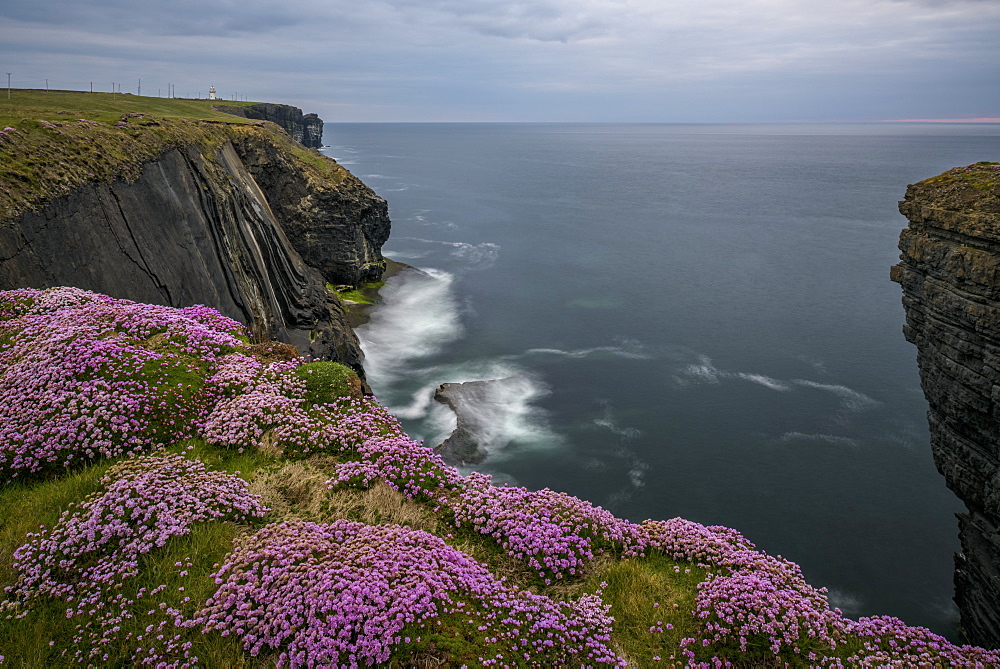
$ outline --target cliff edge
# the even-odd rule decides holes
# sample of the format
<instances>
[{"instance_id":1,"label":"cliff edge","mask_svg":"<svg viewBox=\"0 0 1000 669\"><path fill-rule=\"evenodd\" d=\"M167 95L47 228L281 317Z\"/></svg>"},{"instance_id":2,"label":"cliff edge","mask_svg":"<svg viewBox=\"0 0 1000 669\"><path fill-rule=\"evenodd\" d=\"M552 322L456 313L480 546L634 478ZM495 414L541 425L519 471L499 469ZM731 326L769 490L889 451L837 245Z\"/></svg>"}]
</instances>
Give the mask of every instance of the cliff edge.
<instances>
[{"instance_id":1,"label":"cliff edge","mask_svg":"<svg viewBox=\"0 0 1000 669\"><path fill-rule=\"evenodd\" d=\"M323 127L324 123L316 114L303 114L301 109L288 105L269 103L256 103L251 105L225 105L215 107L219 111L249 119L268 121L275 123L281 127L296 141L309 148L320 148L322 144Z\"/></svg>"},{"instance_id":2,"label":"cliff edge","mask_svg":"<svg viewBox=\"0 0 1000 669\"><path fill-rule=\"evenodd\" d=\"M386 202L334 161L296 143L283 131L264 122L226 121L205 102L208 118L163 116L134 111L110 117L101 109L89 114L27 110L21 120L0 133L0 290L68 285L141 302L179 307L197 303L208 305L247 325L255 341L275 339L291 343L302 353L347 364L363 376L362 353L339 299L326 284L350 284L377 279L385 265L379 249L390 233ZM67 95L59 104L72 104L85 94Z\"/></svg>"},{"instance_id":3,"label":"cliff edge","mask_svg":"<svg viewBox=\"0 0 1000 669\"><path fill-rule=\"evenodd\" d=\"M964 502L968 512L958 516L962 552L956 556L955 585L963 630L970 642L991 647L1000 646L1000 163L979 163L951 170L908 187L898 210L910 220L900 237L901 262L892 268L891 279L901 284L906 315L905 337L916 346L922 388L928 401L932 451L937 466L949 486Z\"/></svg>"}]
</instances>

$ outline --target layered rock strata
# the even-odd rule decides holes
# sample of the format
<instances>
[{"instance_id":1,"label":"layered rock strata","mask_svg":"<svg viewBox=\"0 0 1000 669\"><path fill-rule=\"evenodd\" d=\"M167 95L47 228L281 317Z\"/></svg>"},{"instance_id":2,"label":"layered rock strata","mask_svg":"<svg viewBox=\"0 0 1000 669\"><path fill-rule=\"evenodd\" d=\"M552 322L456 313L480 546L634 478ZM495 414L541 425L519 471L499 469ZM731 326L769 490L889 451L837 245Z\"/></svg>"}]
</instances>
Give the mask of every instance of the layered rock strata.
<instances>
[{"instance_id":1,"label":"layered rock strata","mask_svg":"<svg viewBox=\"0 0 1000 669\"><path fill-rule=\"evenodd\" d=\"M898 209L910 220L900 237L901 262L892 268L891 279L901 284L906 315L905 337L916 346L922 387L929 404L929 419L933 457L948 486L964 501L968 512L958 516L962 552L956 556L955 586L963 631L970 642L990 647L1000 647L1000 164L981 163L954 169L909 187Z\"/></svg>"},{"instance_id":2,"label":"layered rock strata","mask_svg":"<svg viewBox=\"0 0 1000 669\"><path fill-rule=\"evenodd\" d=\"M258 103L251 105L240 106L232 105L225 105L215 107L220 111L249 119L268 121L275 123L281 127L296 141L309 148L320 148L322 144L323 127L324 123L315 113L303 114L302 110L294 106L270 103Z\"/></svg>"},{"instance_id":3,"label":"layered rock strata","mask_svg":"<svg viewBox=\"0 0 1000 669\"><path fill-rule=\"evenodd\" d=\"M387 203L357 178L345 170L337 179L311 177L296 156L279 150L274 144L243 140L236 145L241 158L271 204L273 212L295 249L307 264L318 269L330 284L356 286L363 282L378 281L387 266L380 250L390 234L390 222ZM327 160L318 154L316 159Z\"/></svg>"},{"instance_id":4,"label":"layered rock strata","mask_svg":"<svg viewBox=\"0 0 1000 669\"><path fill-rule=\"evenodd\" d=\"M200 129L184 131L194 141L167 149L125 178L81 183L67 193L0 222L0 289L70 285L136 301L176 306L204 303L248 325L256 341L275 339L293 344L301 353L345 363L363 375L361 350L339 299L325 287L327 283L349 283L361 277L376 278L383 261L379 249L389 231L385 202L332 160L293 146L265 127L206 124ZM303 259L296 247L310 251L313 247L337 249L336 260L319 269Z\"/></svg>"}]
</instances>

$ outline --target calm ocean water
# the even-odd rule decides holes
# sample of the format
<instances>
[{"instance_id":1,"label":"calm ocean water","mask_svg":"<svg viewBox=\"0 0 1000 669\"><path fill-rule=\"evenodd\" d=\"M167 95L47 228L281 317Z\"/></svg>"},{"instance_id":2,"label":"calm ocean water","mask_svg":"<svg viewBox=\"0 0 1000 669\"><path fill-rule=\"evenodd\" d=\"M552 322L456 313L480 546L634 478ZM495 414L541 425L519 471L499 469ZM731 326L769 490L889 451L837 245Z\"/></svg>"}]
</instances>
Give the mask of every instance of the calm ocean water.
<instances>
[{"instance_id":1,"label":"calm ocean water","mask_svg":"<svg viewBox=\"0 0 1000 669\"><path fill-rule=\"evenodd\" d=\"M715 125L327 124L327 151L389 201L394 231L383 253L427 271L393 278L384 290L384 303L360 333L375 394L401 417L412 436L437 444L455 421L431 396L440 383L512 377L475 410L490 418L490 432L480 435L492 455L480 469L529 488L549 487L580 496L635 521L676 517L737 528L761 548L800 563L809 581L829 588L832 601L851 616L889 614L955 638L957 617L952 598L952 555L958 547L955 515L962 508L933 467L913 346L903 340L900 289L887 279L904 219L895 209L908 184L970 162L1000 159L1000 127L936 125Z\"/></svg>"}]
</instances>

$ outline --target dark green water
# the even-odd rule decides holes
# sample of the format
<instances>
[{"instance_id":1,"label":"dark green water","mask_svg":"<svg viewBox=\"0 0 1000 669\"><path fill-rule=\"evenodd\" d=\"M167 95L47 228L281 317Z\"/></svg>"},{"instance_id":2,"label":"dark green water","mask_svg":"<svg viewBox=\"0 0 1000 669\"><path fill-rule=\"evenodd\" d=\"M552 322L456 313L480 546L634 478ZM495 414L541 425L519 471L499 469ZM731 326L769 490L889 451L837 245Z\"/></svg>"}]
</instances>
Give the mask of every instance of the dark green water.
<instances>
[{"instance_id":1,"label":"dark green water","mask_svg":"<svg viewBox=\"0 0 1000 669\"><path fill-rule=\"evenodd\" d=\"M394 231L383 252L429 273L397 277L384 289L385 303L361 332L373 388L401 416L412 436L436 443L450 431L454 418L430 396L442 382L514 377L477 409L493 427L482 438L492 454L482 469L521 485L565 490L634 520L675 517L735 527L766 551L793 559L849 615L890 614L955 638L956 614L952 601L952 555L958 546L954 513L962 509L933 467L913 347L903 339L900 289L887 278L904 218L895 211L907 184L971 162L1000 159L1000 126L905 125L682 125L328 124L328 151L389 201Z\"/></svg>"}]
</instances>

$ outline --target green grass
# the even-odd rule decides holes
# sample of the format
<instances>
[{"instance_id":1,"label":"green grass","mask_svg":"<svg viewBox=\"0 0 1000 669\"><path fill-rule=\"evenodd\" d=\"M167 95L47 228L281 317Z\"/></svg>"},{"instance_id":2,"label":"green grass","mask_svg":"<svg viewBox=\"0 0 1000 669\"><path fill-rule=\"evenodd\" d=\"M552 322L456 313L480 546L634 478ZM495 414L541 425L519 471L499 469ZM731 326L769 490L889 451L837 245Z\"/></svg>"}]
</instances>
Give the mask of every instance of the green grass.
<instances>
[{"instance_id":1,"label":"green grass","mask_svg":"<svg viewBox=\"0 0 1000 669\"><path fill-rule=\"evenodd\" d=\"M360 392L360 383L356 372L344 365L339 363L326 361L318 361L301 365L294 370L294 374L305 381L306 387L305 399L308 404L324 404L331 403L342 397L348 397L355 393L355 385Z\"/></svg>"},{"instance_id":2,"label":"green grass","mask_svg":"<svg viewBox=\"0 0 1000 669\"><path fill-rule=\"evenodd\" d=\"M0 588L13 584L18 579L13 567L13 552L25 542L25 536L30 532L37 532L40 526L53 527L61 514L90 494L101 489L100 479L114 461L104 461L98 464L79 469L56 479L9 484L0 488ZM0 640L4 637L0 631Z\"/></svg>"},{"instance_id":3,"label":"green grass","mask_svg":"<svg viewBox=\"0 0 1000 669\"><path fill-rule=\"evenodd\" d=\"M121 628L110 642L103 645L96 663L101 666L133 666L131 658L136 648L147 648L157 633L170 637L179 634L182 640L192 642L191 653L202 659L202 666L219 667L255 666L273 666L273 662L250 658L235 637L224 637L219 633L202 634L200 630L176 628L173 619L161 605L180 610L186 617L195 614L218 587L211 575L232 548L234 538L244 530L230 522L208 522L195 525L188 535L171 539L161 548L147 555L140 565L140 575L126 581L120 593L133 603L124 607L130 616L116 622ZM91 633L101 634L98 618L84 613L67 620L65 603L48 600L34 606L23 619L0 619L0 640L0 653L6 657L6 665L14 667L52 667L71 666L73 657L62 657L63 649L72 647L79 626L83 626L86 641L80 646L88 648L96 645ZM149 591L160 586L166 586L161 592L150 596ZM146 628L154 625L153 635L147 635Z\"/></svg>"},{"instance_id":4,"label":"green grass","mask_svg":"<svg viewBox=\"0 0 1000 669\"><path fill-rule=\"evenodd\" d=\"M1000 169L996 169L1000 163L988 161L981 161L968 166L953 168L937 176L924 180L922 184L941 186L953 184L962 184L979 191L1000 190Z\"/></svg>"},{"instance_id":5,"label":"green grass","mask_svg":"<svg viewBox=\"0 0 1000 669\"><path fill-rule=\"evenodd\" d=\"M133 112L142 113L168 119L212 119L235 123L249 123L249 120L213 110L216 103L231 106L247 106L259 103L243 102L177 99L126 94L94 93L56 90L48 91L33 89L12 89L9 101L5 90L0 90L0 123L9 126L28 118L46 118L52 120L69 120L83 117L105 123L117 121L123 114Z\"/></svg>"},{"instance_id":6,"label":"green grass","mask_svg":"<svg viewBox=\"0 0 1000 669\"><path fill-rule=\"evenodd\" d=\"M212 100L187 100L63 91L16 90L12 91L10 102L0 93L0 221L40 207L88 182L133 181L141 174L143 165L172 148L195 148L211 166L218 148L227 141L236 143L250 137L273 143L292 158L292 163L309 178L337 186L349 173L331 159L296 143L275 125L214 111Z\"/></svg>"},{"instance_id":7,"label":"green grass","mask_svg":"<svg viewBox=\"0 0 1000 669\"><path fill-rule=\"evenodd\" d=\"M366 282L361 284L356 288L348 286L338 287L328 283L326 286L329 291L337 293L341 300L362 305L370 305L379 304L381 301L378 291L386 284L382 280L377 282Z\"/></svg>"},{"instance_id":8,"label":"green grass","mask_svg":"<svg viewBox=\"0 0 1000 669\"><path fill-rule=\"evenodd\" d=\"M681 658L679 650L681 639L694 636L700 626L692 614L698 584L706 578L706 571L687 563L677 562L661 555L608 562L588 577L588 588L593 590L602 582L606 582L602 597L612 607L611 614L614 618L613 638L622 654L633 664L639 666L652 666ZM649 631L652 627L663 631Z\"/></svg>"},{"instance_id":9,"label":"green grass","mask_svg":"<svg viewBox=\"0 0 1000 669\"><path fill-rule=\"evenodd\" d=\"M142 634L147 626L165 623L164 634L182 634L183 640L193 642L192 653L201 657L206 667L274 666L264 658L255 659L246 654L235 638L174 628L172 620L159 606L161 602L191 615L201 607L217 586L209 575L231 550L233 539L240 533L252 529L228 522L209 522L195 525L189 535L175 538L143 558L139 575L126 581L120 592L136 603L126 608L134 618L122 620L117 638L102 649L101 666L132 666L130 659L135 648L145 645L127 637ZM62 512L81 502L86 496L101 490L100 479L114 461L104 461L51 480L0 487L0 587L14 585L18 576L13 567L13 552L25 543L28 532L37 532L41 526L53 528ZM62 649L71 647L78 625L94 624L95 618L85 614L67 620L65 603L44 599L35 605L24 618L14 620L0 615L0 655L5 656L5 667L53 667L70 666L72 658L61 656ZM197 458L213 469L238 473L248 480L260 468L274 463L275 459L255 450L243 453L212 447L199 438L177 443L169 450ZM141 587L147 591L161 585L167 586L160 594L135 599Z\"/></svg>"}]
</instances>

